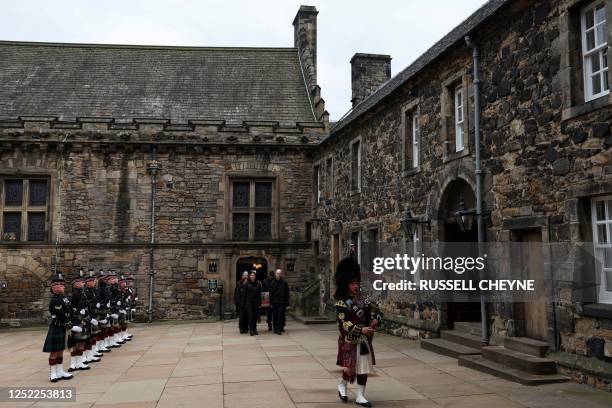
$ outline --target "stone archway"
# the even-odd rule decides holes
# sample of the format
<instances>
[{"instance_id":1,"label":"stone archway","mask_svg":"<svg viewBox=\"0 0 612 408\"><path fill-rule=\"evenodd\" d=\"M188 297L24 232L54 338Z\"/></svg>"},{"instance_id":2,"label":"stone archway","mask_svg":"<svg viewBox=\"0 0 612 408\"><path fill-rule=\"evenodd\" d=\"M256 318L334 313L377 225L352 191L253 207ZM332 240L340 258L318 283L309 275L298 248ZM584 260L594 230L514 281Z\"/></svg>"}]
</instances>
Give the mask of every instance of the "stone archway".
<instances>
[{"instance_id":1,"label":"stone archway","mask_svg":"<svg viewBox=\"0 0 612 408\"><path fill-rule=\"evenodd\" d=\"M244 271L250 272L252 270L257 270L257 279L261 281L267 277L268 269L268 263L266 259L262 257L250 256L252 257L245 257L239 258L236 262L236 272L235 274L236 282L239 281L241 276Z\"/></svg>"},{"instance_id":2,"label":"stone archway","mask_svg":"<svg viewBox=\"0 0 612 408\"><path fill-rule=\"evenodd\" d=\"M28 255L24 256L17 254L8 254L5 258L4 268L0 271L0 281L6 282L7 286L5 289L0 289L2 292L0 298L0 319L14 319L34 321L44 321L44 313L49 300L50 294L47 288L47 282L50 276L47 272L47 268L43 267L37 260Z\"/></svg>"},{"instance_id":3,"label":"stone archway","mask_svg":"<svg viewBox=\"0 0 612 408\"><path fill-rule=\"evenodd\" d=\"M441 245L443 256L457 257L472 256L477 256L477 246L473 243L477 242L477 231L474 218L468 230L462 230L456 222L455 213L460 207L461 200L466 208L471 209L475 208L476 200L473 185L460 176L446 181L443 189L440 193L437 206L433 214L438 226L438 237L443 244ZM452 302L446 302L443 306L445 313L444 320L449 327L453 329L455 322L475 322L480 321L480 305L478 296L468 292L454 292ZM452 274L446 278L453 278Z\"/></svg>"}]
</instances>

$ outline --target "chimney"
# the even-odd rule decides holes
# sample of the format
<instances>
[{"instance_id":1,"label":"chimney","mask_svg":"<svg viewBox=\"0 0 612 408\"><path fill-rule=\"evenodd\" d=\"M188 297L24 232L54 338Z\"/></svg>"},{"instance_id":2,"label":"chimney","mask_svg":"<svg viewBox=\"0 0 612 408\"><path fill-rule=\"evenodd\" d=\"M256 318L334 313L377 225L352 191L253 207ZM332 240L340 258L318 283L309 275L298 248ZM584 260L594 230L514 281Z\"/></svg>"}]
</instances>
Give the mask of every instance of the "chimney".
<instances>
[{"instance_id":1,"label":"chimney","mask_svg":"<svg viewBox=\"0 0 612 408\"><path fill-rule=\"evenodd\" d=\"M351 67L352 106L354 107L364 100L376 90L385 82L391 78L391 56L387 55L371 54L357 53L350 59Z\"/></svg>"},{"instance_id":2,"label":"chimney","mask_svg":"<svg viewBox=\"0 0 612 408\"><path fill-rule=\"evenodd\" d=\"M299 50L299 55L310 91L316 86L317 82L316 58L317 48L317 16L318 12L316 7L301 5L293 21L294 31L294 47Z\"/></svg>"}]
</instances>

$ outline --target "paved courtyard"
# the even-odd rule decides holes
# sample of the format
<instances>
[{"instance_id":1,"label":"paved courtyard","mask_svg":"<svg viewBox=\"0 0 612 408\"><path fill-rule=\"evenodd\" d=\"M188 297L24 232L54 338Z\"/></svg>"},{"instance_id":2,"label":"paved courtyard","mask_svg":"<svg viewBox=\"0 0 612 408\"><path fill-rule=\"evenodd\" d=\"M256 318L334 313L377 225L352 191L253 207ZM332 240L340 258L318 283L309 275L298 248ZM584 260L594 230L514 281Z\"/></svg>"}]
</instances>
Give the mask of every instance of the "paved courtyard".
<instances>
[{"instance_id":1,"label":"paved courtyard","mask_svg":"<svg viewBox=\"0 0 612 408\"><path fill-rule=\"evenodd\" d=\"M239 335L235 322L139 325L133 329L134 340L108 354L90 370L77 372L74 380L58 383L54 386L75 386L77 391L77 401L72 403L0 403L0 407L35 406L126 407L283 408L297 407L302 408L356 406L351 402L347 405L337 400L336 387L340 371L335 365L337 331L334 325L307 326L294 322L289 322L286 335L280 336L269 333L260 325L260 336ZM526 387L458 366L456 360L420 349L418 343L379 334L375 341L377 360L377 374L368 381L367 396L377 407L471 407L612 407L612 394L572 383L532 387ZM41 349L45 334L43 330L0 332L0 386L49 386L46 358Z\"/></svg>"}]
</instances>

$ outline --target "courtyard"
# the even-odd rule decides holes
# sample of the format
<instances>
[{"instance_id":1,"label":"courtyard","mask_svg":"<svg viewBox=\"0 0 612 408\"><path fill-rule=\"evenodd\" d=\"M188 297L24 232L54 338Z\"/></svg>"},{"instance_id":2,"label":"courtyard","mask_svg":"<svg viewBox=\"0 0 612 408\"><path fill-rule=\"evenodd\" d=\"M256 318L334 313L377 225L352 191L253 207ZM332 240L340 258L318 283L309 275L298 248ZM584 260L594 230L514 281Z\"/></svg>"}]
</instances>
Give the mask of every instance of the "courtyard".
<instances>
[{"instance_id":1,"label":"courtyard","mask_svg":"<svg viewBox=\"0 0 612 408\"><path fill-rule=\"evenodd\" d=\"M73 380L49 384L46 355L41 352L45 329L3 331L0 335L0 386L76 386L77 402L43 402L0 403L0 407L72 406L77 407L178 407L233 408L245 407L288 408L294 407L305 408L354 406L354 386L350 387L349 406L337 400L336 387L340 371L335 365L337 330L335 325L305 325L290 320L284 336L273 335L260 324L260 336L239 335L236 321L206 323L196 322L142 324L132 328L134 340L107 354L88 371L78 371ZM374 342L377 360L377 373L369 379L366 395L375 407L411 408L440 407L612 407L612 394L570 382L534 387L527 387L459 366L457 360L421 349L418 342L387 335L378 334Z\"/></svg>"}]
</instances>

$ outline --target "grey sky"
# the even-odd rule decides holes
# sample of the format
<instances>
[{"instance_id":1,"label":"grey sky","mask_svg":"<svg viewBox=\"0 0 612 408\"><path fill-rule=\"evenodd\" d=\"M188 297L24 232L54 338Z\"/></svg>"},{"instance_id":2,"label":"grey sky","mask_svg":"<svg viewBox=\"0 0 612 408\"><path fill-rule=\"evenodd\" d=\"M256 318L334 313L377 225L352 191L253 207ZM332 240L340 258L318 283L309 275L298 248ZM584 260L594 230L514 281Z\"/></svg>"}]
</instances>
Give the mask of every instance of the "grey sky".
<instances>
[{"instance_id":1,"label":"grey sky","mask_svg":"<svg viewBox=\"0 0 612 408\"><path fill-rule=\"evenodd\" d=\"M316 5L318 9L318 79L331 119L337 119L350 109L350 57L357 52L390 54L392 58L392 75L397 74L434 43L478 8L485 0L437 0L433 1L411 0L382 0L378 1L350 0L264 0L260 1L232 0L182 0L172 1L150 0L146 1L130 0L64 0L6 2L3 6L3 22L0 26L0 40L97 43L175 45L202 46L293 46L292 20L300 4Z\"/></svg>"}]
</instances>

